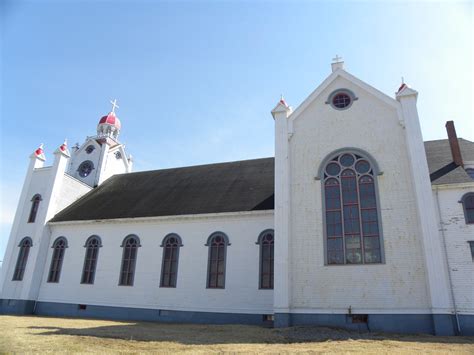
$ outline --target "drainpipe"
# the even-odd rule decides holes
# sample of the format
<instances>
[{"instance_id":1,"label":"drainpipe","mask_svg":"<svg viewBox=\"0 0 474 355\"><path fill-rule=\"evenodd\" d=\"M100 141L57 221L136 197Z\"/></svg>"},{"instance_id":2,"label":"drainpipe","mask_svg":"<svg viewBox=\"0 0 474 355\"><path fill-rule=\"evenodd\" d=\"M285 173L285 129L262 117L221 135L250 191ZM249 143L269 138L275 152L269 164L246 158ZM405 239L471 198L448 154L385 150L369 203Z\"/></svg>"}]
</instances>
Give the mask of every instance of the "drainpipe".
<instances>
[{"instance_id":1,"label":"drainpipe","mask_svg":"<svg viewBox=\"0 0 474 355\"><path fill-rule=\"evenodd\" d=\"M445 236L444 229L444 223L442 219L440 204L439 198L438 187L435 187L436 198L438 215L439 215L440 227L441 234L443 242L444 252L446 259L448 270L448 274L450 290L451 295L453 303L454 312L457 326L458 334L461 334L461 329L456 304L453 288L451 273L451 269L448 256Z\"/></svg>"}]
</instances>

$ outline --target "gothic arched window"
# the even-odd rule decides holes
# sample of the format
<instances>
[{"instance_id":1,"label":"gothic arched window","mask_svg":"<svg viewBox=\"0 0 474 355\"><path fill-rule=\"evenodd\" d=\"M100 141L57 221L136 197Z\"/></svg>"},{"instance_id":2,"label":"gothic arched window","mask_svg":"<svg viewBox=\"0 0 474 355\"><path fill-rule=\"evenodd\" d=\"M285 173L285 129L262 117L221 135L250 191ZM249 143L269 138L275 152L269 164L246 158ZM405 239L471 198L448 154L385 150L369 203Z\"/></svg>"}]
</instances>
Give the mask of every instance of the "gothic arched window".
<instances>
[{"instance_id":1,"label":"gothic arched window","mask_svg":"<svg viewBox=\"0 0 474 355\"><path fill-rule=\"evenodd\" d=\"M55 240L52 247L53 249L53 253L51 261L50 269L48 277L48 282L55 283L59 282L59 279L62 267L64 256L65 250L67 247L67 241L65 237L60 237Z\"/></svg>"},{"instance_id":2,"label":"gothic arched window","mask_svg":"<svg viewBox=\"0 0 474 355\"><path fill-rule=\"evenodd\" d=\"M379 263L383 262L383 255L381 239L381 230L377 197L376 176L378 172L378 168L374 160L366 153L355 150L346 150L335 152L325 159L320 170L323 189L323 198L325 229L326 257L327 264L350 264Z\"/></svg>"},{"instance_id":3,"label":"gothic arched window","mask_svg":"<svg viewBox=\"0 0 474 355\"><path fill-rule=\"evenodd\" d=\"M473 224L474 222L474 192L469 192L471 193L467 193L462 197L460 202L463 204L465 219L466 224Z\"/></svg>"},{"instance_id":4,"label":"gothic arched window","mask_svg":"<svg viewBox=\"0 0 474 355\"><path fill-rule=\"evenodd\" d=\"M93 284L94 282L99 250L102 245L100 238L97 236L90 236L87 240L84 246L86 249L82 276L81 281L82 284Z\"/></svg>"},{"instance_id":5,"label":"gothic arched window","mask_svg":"<svg viewBox=\"0 0 474 355\"><path fill-rule=\"evenodd\" d=\"M273 289L274 285L274 230L264 230L260 235L258 239L257 243L260 247L260 254L259 277L259 289Z\"/></svg>"},{"instance_id":6,"label":"gothic arched window","mask_svg":"<svg viewBox=\"0 0 474 355\"><path fill-rule=\"evenodd\" d=\"M206 245L209 247L208 260L207 288L225 288L226 257L226 250L228 245L230 245L228 237L224 233L218 232L214 232L208 239Z\"/></svg>"},{"instance_id":7,"label":"gothic arched window","mask_svg":"<svg viewBox=\"0 0 474 355\"><path fill-rule=\"evenodd\" d=\"M182 245L181 238L176 234L168 234L164 239L162 243L161 247L163 247L163 258L162 263L161 276L160 287L176 287L177 279L177 275L179 256L179 249Z\"/></svg>"},{"instance_id":8,"label":"gothic arched window","mask_svg":"<svg viewBox=\"0 0 474 355\"><path fill-rule=\"evenodd\" d=\"M124 240L122 244L123 250L122 263L121 268L119 285L128 286L133 286L138 247L140 247L140 242L137 236L129 235Z\"/></svg>"},{"instance_id":9,"label":"gothic arched window","mask_svg":"<svg viewBox=\"0 0 474 355\"><path fill-rule=\"evenodd\" d=\"M35 194L37 195L34 195L31 201L32 201L32 203L28 220L28 223L34 223L36 218L36 217L39 207L40 202L42 199L40 194Z\"/></svg>"},{"instance_id":10,"label":"gothic arched window","mask_svg":"<svg viewBox=\"0 0 474 355\"><path fill-rule=\"evenodd\" d=\"M12 280L15 281L21 281L23 278L28 258L29 252L30 247L32 247L32 242L31 238L27 237L24 237L20 242L18 246L20 248Z\"/></svg>"}]
</instances>

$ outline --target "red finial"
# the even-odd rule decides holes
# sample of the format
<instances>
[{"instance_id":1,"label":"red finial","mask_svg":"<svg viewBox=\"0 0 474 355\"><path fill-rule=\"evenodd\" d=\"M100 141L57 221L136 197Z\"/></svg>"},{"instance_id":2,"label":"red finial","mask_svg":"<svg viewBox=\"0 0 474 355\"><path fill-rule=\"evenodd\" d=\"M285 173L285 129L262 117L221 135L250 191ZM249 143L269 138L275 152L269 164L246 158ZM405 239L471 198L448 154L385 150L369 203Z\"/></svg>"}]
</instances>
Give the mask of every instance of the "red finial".
<instances>
[{"instance_id":1,"label":"red finial","mask_svg":"<svg viewBox=\"0 0 474 355\"><path fill-rule=\"evenodd\" d=\"M407 85L405 83L401 83L403 84L399 87L398 92L399 92L404 89Z\"/></svg>"},{"instance_id":2,"label":"red finial","mask_svg":"<svg viewBox=\"0 0 474 355\"><path fill-rule=\"evenodd\" d=\"M407 87L407 86L404 81L404 77L401 77L402 83L397 92L398 93L406 87Z\"/></svg>"},{"instance_id":3,"label":"red finial","mask_svg":"<svg viewBox=\"0 0 474 355\"><path fill-rule=\"evenodd\" d=\"M67 139L65 139L62 145L59 147L61 151L65 152L67 149Z\"/></svg>"},{"instance_id":4,"label":"red finial","mask_svg":"<svg viewBox=\"0 0 474 355\"><path fill-rule=\"evenodd\" d=\"M39 147L35 150L35 154L38 158L39 157L44 155L43 147L43 143L41 143Z\"/></svg>"},{"instance_id":5,"label":"red finial","mask_svg":"<svg viewBox=\"0 0 474 355\"><path fill-rule=\"evenodd\" d=\"M279 103L283 104L285 107L289 107L284 98L283 99L283 95L281 95L281 99L280 99Z\"/></svg>"}]
</instances>

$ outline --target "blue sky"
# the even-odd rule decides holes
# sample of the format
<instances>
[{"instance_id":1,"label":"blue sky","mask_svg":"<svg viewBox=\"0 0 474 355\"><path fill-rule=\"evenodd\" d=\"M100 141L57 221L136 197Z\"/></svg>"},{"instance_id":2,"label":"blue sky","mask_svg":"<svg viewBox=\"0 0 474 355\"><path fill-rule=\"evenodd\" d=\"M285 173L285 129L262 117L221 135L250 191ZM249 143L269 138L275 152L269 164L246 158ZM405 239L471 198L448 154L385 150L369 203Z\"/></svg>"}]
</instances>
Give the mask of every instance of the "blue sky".
<instances>
[{"instance_id":1,"label":"blue sky","mask_svg":"<svg viewBox=\"0 0 474 355\"><path fill-rule=\"evenodd\" d=\"M52 153L66 137L71 144L84 141L85 137L94 134L99 118L110 110L109 100L117 97L120 108L116 111L122 122L121 140L134 158L136 171L187 165L273 156L273 122L270 112L282 93L290 105L297 107L330 72L330 60L337 54L343 56L348 71L392 97L403 76L408 84L419 91L418 108L425 140L445 138L444 121L454 119L459 137L474 140L473 98L473 6L471 2L420 2L220 1L40 1L2 0L0 4L1 27L0 156L1 182L0 261L4 253L30 154L40 143L44 143L48 164L53 161Z\"/></svg>"}]
</instances>

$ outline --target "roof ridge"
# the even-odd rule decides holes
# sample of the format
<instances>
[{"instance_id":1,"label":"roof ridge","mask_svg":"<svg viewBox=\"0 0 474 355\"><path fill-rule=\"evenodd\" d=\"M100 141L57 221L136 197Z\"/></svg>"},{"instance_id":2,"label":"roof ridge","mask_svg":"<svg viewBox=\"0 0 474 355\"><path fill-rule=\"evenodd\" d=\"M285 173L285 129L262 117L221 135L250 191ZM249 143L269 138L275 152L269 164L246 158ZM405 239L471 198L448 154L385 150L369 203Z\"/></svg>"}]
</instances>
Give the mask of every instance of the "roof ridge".
<instances>
[{"instance_id":1,"label":"roof ridge","mask_svg":"<svg viewBox=\"0 0 474 355\"><path fill-rule=\"evenodd\" d=\"M207 167L212 166L227 165L240 163L265 160L274 159L274 157L266 157L264 158L246 159L242 160L232 161L213 163L201 164L184 166L168 168L160 169L149 170L145 170L134 172L125 173L119 174L113 176L134 175L148 173L162 171L168 171L184 169L191 168Z\"/></svg>"}]
</instances>

